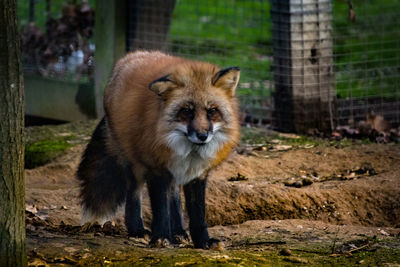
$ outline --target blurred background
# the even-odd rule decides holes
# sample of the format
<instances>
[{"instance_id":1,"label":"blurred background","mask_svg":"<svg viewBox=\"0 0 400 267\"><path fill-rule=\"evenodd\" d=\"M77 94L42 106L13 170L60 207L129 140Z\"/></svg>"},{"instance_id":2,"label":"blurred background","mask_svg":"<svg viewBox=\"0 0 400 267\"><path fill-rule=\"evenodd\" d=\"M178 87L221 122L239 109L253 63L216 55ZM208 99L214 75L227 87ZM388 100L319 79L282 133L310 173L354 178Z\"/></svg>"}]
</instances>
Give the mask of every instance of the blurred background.
<instances>
[{"instance_id":1,"label":"blurred background","mask_svg":"<svg viewBox=\"0 0 400 267\"><path fill-rule=\"evenodd\" d=\"M139 49L160 50L180 56L214 63L223 67L240 66L242 70L238 93L241 106L241 123L261 126L285 131L306 132L312 129L331 132L342 126L354 127L378 115L393 126L400 125L400 0L280 0L164 0L118 0L114 1L96 0L83 1L51 0L18 0L18 11L22 40L25 87L27 125L100 118L102 114L102 93L115 61L127 52Z\"/></svg>"}]
</instances>

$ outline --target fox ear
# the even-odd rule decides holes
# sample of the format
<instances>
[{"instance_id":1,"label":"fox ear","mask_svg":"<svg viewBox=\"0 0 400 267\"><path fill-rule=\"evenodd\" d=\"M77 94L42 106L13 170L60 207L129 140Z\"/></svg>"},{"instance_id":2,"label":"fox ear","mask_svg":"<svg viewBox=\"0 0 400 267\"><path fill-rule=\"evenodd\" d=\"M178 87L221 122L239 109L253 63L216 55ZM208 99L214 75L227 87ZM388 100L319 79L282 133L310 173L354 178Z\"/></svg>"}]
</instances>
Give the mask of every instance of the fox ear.
<instances>
[{"instance_id":1,"label":"fox ear","mask_svg":"<svg viewBox=\"0 0 400 267\"><path fill-rule=\"evenodd\" d=\"M176 87L176 83L170 79L170 75L166 75L154 81L149 85L149 89L154 92L158 95L160 96L166 91L171 88L172 88Z\"/></svg>"},{"instance_id":2,"label":"fox ear","mask_svg":"<svg viewBox=\"0 0 400 267\"><path fill-rule=\"evenodd\" d=\"M231 67L229 68L223 69L216 73L213 78L212 80L212 84L216 87L222 88L226 90L233 96L235 95L235 91L240 77L240 68L238 67Z\"/></svg>"}]
</instances>

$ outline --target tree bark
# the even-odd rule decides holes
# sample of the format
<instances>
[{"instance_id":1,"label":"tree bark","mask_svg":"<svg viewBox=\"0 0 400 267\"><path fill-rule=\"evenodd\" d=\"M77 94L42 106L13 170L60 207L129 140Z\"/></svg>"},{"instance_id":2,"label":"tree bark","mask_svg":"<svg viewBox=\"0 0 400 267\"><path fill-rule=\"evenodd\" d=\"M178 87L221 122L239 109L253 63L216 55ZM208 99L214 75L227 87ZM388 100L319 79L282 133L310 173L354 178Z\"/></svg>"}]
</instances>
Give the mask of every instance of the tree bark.
<instances>
[{"instance_id":1,"label":"tree bark","mask_svg":"<svg viewBox=\"0 0 400 267\"><path fill-rule=\"evenodd\" d=\"M0 3L0 266L27 266L25 242L25 200L23 162L24 162L24 109L23 86L22 65L21 60L20 41L17 24L17 9L16 0L1 0Z\"/></svg>"}]
</instances>

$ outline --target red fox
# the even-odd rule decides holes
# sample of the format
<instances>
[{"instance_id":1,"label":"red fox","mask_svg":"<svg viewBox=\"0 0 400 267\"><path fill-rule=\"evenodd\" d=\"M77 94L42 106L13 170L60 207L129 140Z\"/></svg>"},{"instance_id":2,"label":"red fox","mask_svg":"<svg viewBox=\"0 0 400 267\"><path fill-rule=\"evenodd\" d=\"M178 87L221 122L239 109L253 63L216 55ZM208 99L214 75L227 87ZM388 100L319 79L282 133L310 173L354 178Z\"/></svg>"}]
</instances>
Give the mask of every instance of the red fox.
<instances>
[{"instance_id":1,"label":"red fox","mask_svg":"<svg viewBox=\"0 0 400 267\"><path fill-rule=\"evenodd\" d=\"M190 235L196 248L208 248L219 244L219 240L209 237L205 218L205 191L208 171L223 161L238 142L239 134L238 104L235 94L241 71L237 66L220 70L215 64L194 61L157 52L138 51L130 53L116 63L110 81L105 89L104 98L105 115L95 130L82 158L77 173L81 189L81 202L83 210L83 223L96 221L103 223L111 217L119 205L125 203L125 223L130 236L140 237L146 234L141 215L141 194L143 186L147 184L153 216L151 227L151 244L156 245L161 242L178 242L189 237L185 230L181 211L180 186L183 186L189 220Z\"/></svg>"}]
</instances>

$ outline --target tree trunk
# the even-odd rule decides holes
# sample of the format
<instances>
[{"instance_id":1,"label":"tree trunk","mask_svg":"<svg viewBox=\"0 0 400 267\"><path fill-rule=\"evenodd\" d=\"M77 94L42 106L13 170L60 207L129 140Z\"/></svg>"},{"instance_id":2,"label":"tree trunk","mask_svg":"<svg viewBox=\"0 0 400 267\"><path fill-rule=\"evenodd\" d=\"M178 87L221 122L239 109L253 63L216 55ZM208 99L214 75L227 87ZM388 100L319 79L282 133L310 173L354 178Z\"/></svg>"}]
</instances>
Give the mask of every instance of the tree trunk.
<instances>
[{"instance_id":1,"label":"tree trunk","mask_svg":"<svg viewBox=\"0 0 400 267\"><path fill-rule=\"evenodd\" d=\"M20 40L17 25L17 9L16 0L1 0L0 3L0 266L27 266L25 242L25 200L23 164L24 160L24 112L23 83L22 68L20 46Z\"/></svg>"}]
</instances>

